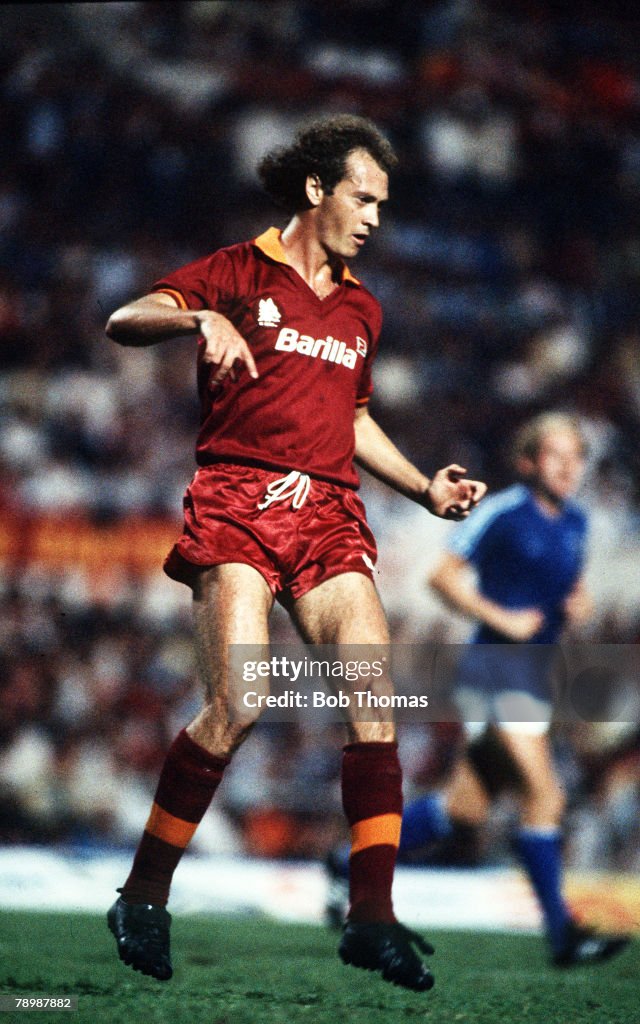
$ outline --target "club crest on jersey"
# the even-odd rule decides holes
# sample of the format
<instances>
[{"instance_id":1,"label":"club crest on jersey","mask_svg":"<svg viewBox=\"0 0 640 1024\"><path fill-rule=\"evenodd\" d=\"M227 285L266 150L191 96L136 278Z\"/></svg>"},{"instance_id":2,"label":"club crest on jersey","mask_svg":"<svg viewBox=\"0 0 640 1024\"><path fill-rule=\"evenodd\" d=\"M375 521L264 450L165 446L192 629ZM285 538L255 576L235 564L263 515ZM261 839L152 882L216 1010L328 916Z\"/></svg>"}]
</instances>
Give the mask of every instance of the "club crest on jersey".
<instances>
[{"instance_id":1,"label":"club crest on jersey","mask_svg":"<svg viewBox=\"0 0 640 1024\"><path fill-rule=\"evenodd\" d=\"M351 369L355 368L358 353L343 342L329 335L326 339L315 339L309 335L300 334L297 330L290 328L281 328L275 344L275 350L293 352L345 366Z\"/></svg>"},{"instance_id":2,"label":"club crest on jersey","mask_svg":"<svg viewBox=\"0 0 640 1024\"><path fill-rule=\"evenodd\" d=\"M272 298L259 299L257 317L257 323L263 327L277 327L281 319L281 314L276 304Z\"/></svg>"}]
</instances>

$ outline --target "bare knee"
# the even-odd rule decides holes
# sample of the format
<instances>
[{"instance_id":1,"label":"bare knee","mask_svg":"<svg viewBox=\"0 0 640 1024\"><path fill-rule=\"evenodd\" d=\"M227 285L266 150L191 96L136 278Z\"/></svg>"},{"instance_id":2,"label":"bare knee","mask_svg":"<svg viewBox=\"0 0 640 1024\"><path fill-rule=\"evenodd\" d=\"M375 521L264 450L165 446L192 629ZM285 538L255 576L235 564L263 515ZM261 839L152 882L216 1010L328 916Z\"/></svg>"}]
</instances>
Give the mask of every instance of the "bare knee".
<instances>
[{"instance_id":1,"label":"bare knee","mask_svg":"<svg viewBox=\"0 0 640 1024\"><path fill-rule=\"evenodd\" d=\"M351 722L347 724L347 730L350 742L394 742L396 739L396 729L393 722L385 721L375 721L371 722Z\"/></svg>"},{"instance_id":2,"label":"bare knee","mask_svg":"<svg viewBox=\"0 0 640 1024\"><path fill-rule=\"evenodd\" d=\"M224 757L231 757L236 750L241 746L254 727L260 716L259 710L253 715L236 720L220 714L212 705L207 704L186 729L194 741L215 756Z\"/></svg>"}]
</instances>

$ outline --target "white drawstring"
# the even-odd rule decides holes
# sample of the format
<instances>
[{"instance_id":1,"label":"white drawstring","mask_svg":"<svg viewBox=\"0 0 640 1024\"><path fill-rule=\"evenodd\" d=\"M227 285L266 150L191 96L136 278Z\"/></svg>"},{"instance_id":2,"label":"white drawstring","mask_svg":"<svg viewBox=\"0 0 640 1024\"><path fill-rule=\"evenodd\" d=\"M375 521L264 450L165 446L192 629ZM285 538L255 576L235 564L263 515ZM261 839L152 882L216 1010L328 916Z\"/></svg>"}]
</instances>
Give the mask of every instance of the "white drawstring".
<instances>
[{"instance_id":1,"label":"white drawstring","mask_svg":"<svg viewBox=\"0 0 640 1024\"><path fill-rule=\"evenodd\" d=\"M278 478L267 485L265 499L257 505L258 509L263 510L278 501L283 501L290 497L292 498L291 504L293 509L298 509L304 504L309 492L311 481L309 475L292 470L286 477Z\"/></svg>"}]
</instances>

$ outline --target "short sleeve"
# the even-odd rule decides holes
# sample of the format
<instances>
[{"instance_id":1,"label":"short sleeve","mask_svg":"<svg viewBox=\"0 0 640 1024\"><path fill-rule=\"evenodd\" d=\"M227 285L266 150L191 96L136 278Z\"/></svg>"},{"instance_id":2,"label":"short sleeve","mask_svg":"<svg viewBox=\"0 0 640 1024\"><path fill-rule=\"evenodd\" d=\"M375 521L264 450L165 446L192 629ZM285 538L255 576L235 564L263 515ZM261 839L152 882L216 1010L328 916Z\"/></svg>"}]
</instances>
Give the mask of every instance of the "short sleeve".
<instances>
[{"instance_id":1,"label":"short sleeve","mask_svg":"<svg viewBox=\"0 0 640 1024\"><path fill-rule=\"evenodd\" d=\"M152 292L161 292L171 295L182 309L224 309L232 299L235 282L232 261L228 253L220 251L212 255L197 260L184 266L155 282L152 287Z\"/></svg>"},{"instance_id":2,"label":"short sleeve","mask_svg":"<svg viewBox=\"0 0 640 1024\"><path fill-rule=\"evenodd\" d=\"M468 518L455 527L448 538L447 547L449 551L477 567L489 556L494 545L503 543L512 523L511 513L525 505L528 491L519 483L503 491L485 498L478 508L473 511Z\"/></svg>"},{"instance_id":3,"label":"short sleeve","mask_svg":"<svg viewBox=\"0 0 640 1024\"><path fill-rule=\"evenodd\" d=\"M481 561L483 552L490 542L491 533L495 528L495 522L486 523L479 529L475 526L473 513L469 518L458 525L451 532L447 541L447 547L450 552L473 565L477 565Z\"/></svg>"}]
</instances>

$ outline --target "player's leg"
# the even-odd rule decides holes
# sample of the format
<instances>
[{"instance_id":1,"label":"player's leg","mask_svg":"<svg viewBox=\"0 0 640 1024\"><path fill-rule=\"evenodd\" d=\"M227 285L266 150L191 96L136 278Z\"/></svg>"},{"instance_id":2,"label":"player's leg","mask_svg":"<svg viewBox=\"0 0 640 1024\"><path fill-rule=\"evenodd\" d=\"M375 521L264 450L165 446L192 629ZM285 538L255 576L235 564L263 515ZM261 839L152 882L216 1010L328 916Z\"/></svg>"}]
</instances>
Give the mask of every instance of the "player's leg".
<instances>
[{"instance_id":1,"label":"player's leg","mask_svg":"<svg viewBox=\"0 0 640 1024\"><path fill-rule=\"evenodd\" d=\"M475 767L471 764L466 753L457 763L451 778L446 788L445 795L446 812L449 818L461 821L471 826L480 827L485 823L490 808L491 798Z\"/></svg>"},{"instance_id":2,"label":"player's leg","mask_svg":"<svg viewBox=\"0 0 640 1024\"><path fill-rule=\"evenodd\" d=\"M395 725L388 709L373 709L366 711L367 721L359 721L352 708L345 716L349 743L344 747L342 767L342 791L344 808L352 833L351 864L351 900L350 919L394 921L391 903L391 885L400 831L402 806L401 773L397 752ZM371 645L371 649L384 649L389 641L386 619L374 587L369 579L360 573L346 573L331 578L298 599L293 606L293 616L304 638L313 644L332 644L346 649L351 645ZM340 688L364 689L340 677ZM380 689L389 689L390 681L379 679Z\"/></svg>"},{"instance_id":3,"label":"player's leg","mask_svg":"<svg viewBox=\"0 0 640 1024\"><path fill-rule=\"evenodd\" d=\"M486 820L490 805L490 797L483 783L465 753L461 752L455 763L451 777L443 790L432 791L410 802L404 809L399 854L402 859L439 841L455 844L456 848L473 844L473 839Z\"/></svg>"},{"instance_id":4,"label":"player's leg","mask_svg":"<svg viewBox=\"0 0 640 1024\"><path fill-rule=\"evenodd\" d=\"M249 565L235 563L209 568L198 573L193 586L197 661L205 696L203 708L191 724L176 737L166 756L151 811L129 875L121 891L122 896L110 911L109 924L117 939L121 958L135 968L163 980L171 976L168 943L169 916L165 909L173 875L182 855L210 803L233 753L251 729L255 719L233 720L228 708L228 648L230 644L268 644L267 618L273 601L270 589L261 575Z\"/></svg>"},{"instance_id":5,"label":"player's leg","mask_svg":"<svg viewBox=\"0 0 640 1024\"><path fill-rule=\"evenodd\" d=\"M444 790L427 793L408 804L404 812L399 856L404 859L436 842L440 844L444 855L467 846L470 852L477 844L477 831L485 822L493 795L499 791L491 756L487 756L487 749L490 744L491 730L487 726L489 715L489 703L481 685L487 674L484 663L485 651L478 666L478 649L474 647L472 656L468 653L457 667L456 686L456 697L465 732L465 746L458 750L451 776Z\"/></svg>"},{"instance_id":6,"label":"player's leg","mask_svg":"<svg viewBox=\"0 0 640 1024\"><path fill-rule=\"evenodd\" d=\"M421 863L471 866L478 862L478 833L486 818L490 804L490 799L480 779L463 753L455 764L451 778L444 789L433 790L408 803L403 809L401 833L398 854L398 863ZM333 928L343 927L349 905L350 847L347 842L331 851L325 860L328 882L325 916L327 924Z\"/></svg>"},{"instance_id":7,"label":"player's leg","mask_svg":"<svg viewBox=\"0 0 640 1024\"><path fill-rule=\"evenodd\" d=\"M269 641L268 618L273 605L273 595L262 574L248 564L232 563L211 568L199 574L193 593L194 601L195 645L199 677L204 691L203 708L186 730L192 740L214 755L223 758L230 758L249 733L259 716L248 711L241 719L229 708L229 648L234 645L259 646L267 650Z\"/></svg>"},{"instance_id":8,"label":"player's leg","mask_svg":"<svg viewBox=\"0 0 640 1024\"><path fill-rule=\"evenodd\" d=\"M565 802L564 794L556 774L546 728L540 723L539 731L535 731L536 723L519 723L499 728L500 739L518 768L521 780L521 825L516 841L517 851L541 905L554 961L558 966L595 962L609 958L627 945L627 937L596 936L574 923L562 893L562 848L561 823Z\"/></svg>"},{"instance_id":9,"label":"player's leg","mask_svg":"<svg viewBox=\"0 0 640 1024\"><path fill-rule=\"evenodd\" d=\"M516 731L529 726L535 731L537 723L518 723L511 726L500 727L499 734L501 741L518 767L521 781L520 789L521 823L516 840L516 847L521 861L529 877L542 909L548 938L553 949L559 948L571 916L561 892L561 837L560 826L564 805L564 797L553 766L546 730L542 732Z\"/></svg>"},{"instance_id":10,"label":"player's leg","mask_svg":"<svg viewBox=\"0 0 640 1024\"><path fill-rule=\"evenodd\" d=\"M433 979L410 945L415 942L427 953L431 947L397 923L393 912L391 891L401 827L402 805L402 779L397 749L395 725L388 709L368 709L366 722L359 717L353 701L346 720L349 741L344 749L342 767L342 793L344 810L351 829L350 880L350 908L340 948L341 959L356 966L380 970L385 979L416 990L424 990L432 986ZM304 638L313 644L333 644L347 652L352 645L371 645L372 650L383 648L389 643L387 621L371 579L361 573L347 572L330 578L295 601L292 614ZM392 683L387 675L375 679L376 693L392 693ZM349 683L341 676L340 688L365 689L364 683Z\"/></svg>"}]
</instances>

